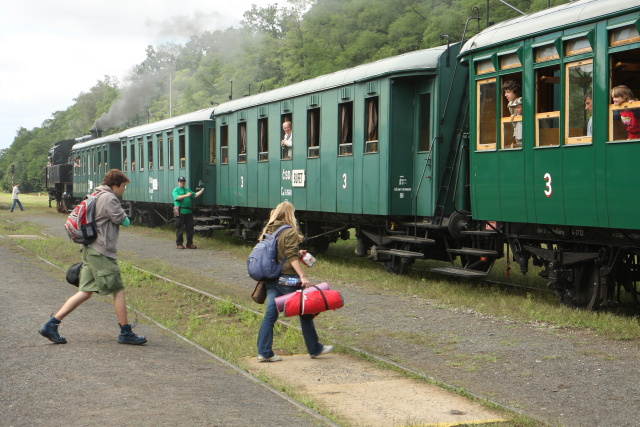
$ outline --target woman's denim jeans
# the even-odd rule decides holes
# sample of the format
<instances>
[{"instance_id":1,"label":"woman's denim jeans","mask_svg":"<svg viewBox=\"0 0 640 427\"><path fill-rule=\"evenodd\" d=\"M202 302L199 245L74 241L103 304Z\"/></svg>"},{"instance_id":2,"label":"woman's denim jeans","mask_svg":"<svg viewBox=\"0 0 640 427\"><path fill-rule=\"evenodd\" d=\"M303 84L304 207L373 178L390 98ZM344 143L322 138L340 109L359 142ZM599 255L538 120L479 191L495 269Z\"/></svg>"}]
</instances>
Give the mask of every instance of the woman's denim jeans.
<instances>
[{"instance_id":1,"label":"woman's denim jeans","mask_svg":"<svg viewBox=\"0 0 640 427\"><path fill-rule=\"evenodd\" d=\"M267 308L258 335L257 344L258 354L266 358L275 356L272 348L273 340L273 329L279 314L274 299L279 296L294 292L301 288L279 285L277 281L267 282L267 297L266 302ZM317 333L313 321L314 315L301 315L300 322L304 340L308 351L310 355L317 355L323 349L323 345L319 343Z\"/></svg>"}]
</instances>

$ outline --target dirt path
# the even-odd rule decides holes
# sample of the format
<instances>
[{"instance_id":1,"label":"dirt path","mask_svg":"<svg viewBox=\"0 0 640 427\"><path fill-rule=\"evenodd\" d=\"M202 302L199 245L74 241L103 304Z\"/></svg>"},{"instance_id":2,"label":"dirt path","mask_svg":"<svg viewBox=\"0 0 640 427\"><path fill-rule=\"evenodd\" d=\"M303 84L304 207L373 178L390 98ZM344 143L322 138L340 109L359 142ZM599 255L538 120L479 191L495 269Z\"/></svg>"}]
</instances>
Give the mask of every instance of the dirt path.
<instances>
[{"instance_id":1,"label":"dirt path","mask_svg":"<svg viewBox=\"0 0 640 427\"><path fill-rule=\"evenodd\" d=\"M620 342L604 339L589 331L557 328L548 325L512 322L469 311L445 308L432 301L414 296L369 291L355 283L335 283L331 286L342 293L346 301L344 309L324 315L317 323L319 335L336 341L355 346L395 361L442 382L459 387L552 424L571 426L635 426L640 418L640 385L638 381L640 350L638 342ZM137 237L130 233L122 232L120 245L123 255L134 254L136 258L172 263L182 260L198 267L198 274L238 286L248 295L252 286L245 273L245 261L216 250L176 251L172 242ZM62 233L60 220L48 217L39 218L22 215L21 219L39 221L47 232L58 235Z\"/></svg>"}]
</instances>

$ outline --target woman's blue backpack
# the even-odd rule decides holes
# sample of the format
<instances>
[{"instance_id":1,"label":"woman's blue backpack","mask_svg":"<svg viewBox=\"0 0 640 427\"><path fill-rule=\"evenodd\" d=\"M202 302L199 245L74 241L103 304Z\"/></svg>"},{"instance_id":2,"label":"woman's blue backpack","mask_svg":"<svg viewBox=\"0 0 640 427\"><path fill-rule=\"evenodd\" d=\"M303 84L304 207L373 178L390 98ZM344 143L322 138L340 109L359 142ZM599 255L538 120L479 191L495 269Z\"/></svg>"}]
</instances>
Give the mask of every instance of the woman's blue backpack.
<instances>
[{"instance_id":1,"label":"woman's blue backpack","mask_svg":"<svg viewBox=\"0 0 640 427\"><path fill-rule=\"evenodd\" d=\"M249 276L253 279L259 281L278 278L286 260L286 256L280 264L277 263L277 237L281 231L287 228L291 228L291 225L283 225L276 230L274 234L265 234L262 240L255 245L247 260L247 268Z\"/></svg>"}]
</instances>

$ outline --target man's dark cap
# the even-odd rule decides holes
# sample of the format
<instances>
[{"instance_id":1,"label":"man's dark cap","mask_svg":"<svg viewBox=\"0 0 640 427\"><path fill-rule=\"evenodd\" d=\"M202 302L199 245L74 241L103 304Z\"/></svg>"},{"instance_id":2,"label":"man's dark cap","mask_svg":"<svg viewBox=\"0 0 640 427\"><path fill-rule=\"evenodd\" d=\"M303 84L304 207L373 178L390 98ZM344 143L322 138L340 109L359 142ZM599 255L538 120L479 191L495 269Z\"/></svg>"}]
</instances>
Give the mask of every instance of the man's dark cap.
<instances>
[{"instance_id":1,"label":"man's dark cap","mask_svg":"<svg viewBox=\"0 0 640 427\"><path fill-rule=\"evenodd\" d=\"M182 176L178 178L179 183L181 181L185 181L186 183L186 178Z\"/></svg>"}]
</instances>

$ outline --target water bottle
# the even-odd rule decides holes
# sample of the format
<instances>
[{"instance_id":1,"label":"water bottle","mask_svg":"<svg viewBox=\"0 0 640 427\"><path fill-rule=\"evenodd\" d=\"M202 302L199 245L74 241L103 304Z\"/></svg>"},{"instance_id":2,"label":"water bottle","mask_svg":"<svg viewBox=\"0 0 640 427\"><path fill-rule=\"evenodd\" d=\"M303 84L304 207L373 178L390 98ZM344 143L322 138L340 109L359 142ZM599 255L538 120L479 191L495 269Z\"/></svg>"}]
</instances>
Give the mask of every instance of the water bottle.
<instances>
[{"instance_id":1,"label":"water bottle","mask_svg":"<svg viewBox=\"0 0 640 427\"><path fill-rule=\"evenodd\" d=\"M308 267L312 267L316 261L316 258L308 252L304 250L303 250L300 256L300 261Z\"/></svg>"},{"instance_id":2,"label":"water bottle","mask_svg":"<svg viewBox=\"0 0 640 427\"><path fill-rule=\"evenodd\" d=\"M294 287L301 286L301 279L298 277L279 277L278 283L281 285Z\"/></svg>"}]
</instances>

